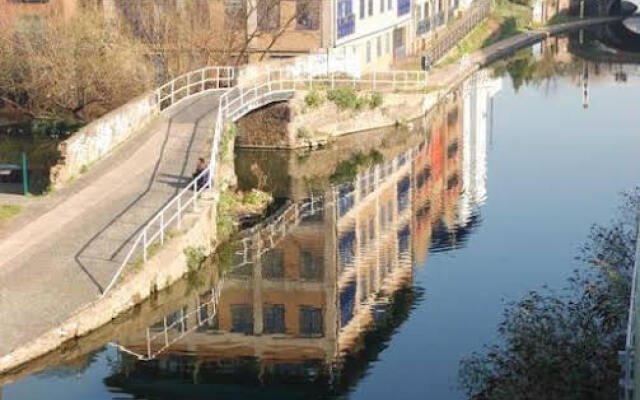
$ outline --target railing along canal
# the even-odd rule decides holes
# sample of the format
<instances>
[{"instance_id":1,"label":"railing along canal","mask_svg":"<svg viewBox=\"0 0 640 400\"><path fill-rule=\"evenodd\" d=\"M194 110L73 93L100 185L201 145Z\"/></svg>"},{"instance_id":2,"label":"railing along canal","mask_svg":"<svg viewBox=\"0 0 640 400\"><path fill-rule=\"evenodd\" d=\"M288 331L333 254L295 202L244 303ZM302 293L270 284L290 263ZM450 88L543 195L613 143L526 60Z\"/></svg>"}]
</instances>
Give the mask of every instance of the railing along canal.
<instances>
[{"instance_id":1,"label":"railing along canal","mask_svg":"<svg viewBox=\"0 0 640 400\"><path fill-rule=\"evenodd\" d=\"M625 349L619 353L619 358L623 373L620 383L621 389L621 398L625 400L633 400L639 393L636 394L636 383L640 377L636 377L636 349L635 351L637 337L638 323L637 315L640 304L638 304L638 286L640 282L638 278L640 259L640 210L638 210L637 219L636 244L633 270L632 275L631 290L626 334Z\"/></svg>"},{"instance_id":2,"label":"railing along canal","mask_svg":"<svg viewBox=\"0 0 640 400\"><path fill-rule=\"evenodd\" d=\"M184 216L190 210L195 211L200 197L206 191L212 194L214 187L213 176L217 166L220 142L228 123L233 122L252 111L274 101L282 100L297 90L320 88L350 87L358 90L399 91L417 91L425 89L427 85L427 73L423 71L374 71L364 74L357 75L335 70L322 74L305 71L294 65L275 68L266 68L254 77L242 73L238 77L232 67L208 67L176 78L156 91L158 107L162 110L198 93L227 88L224 93L220 96L209 163L208 167L197 176L157 213L141 229L111 281L103 292L103 296L107 294L118 280L127 265L134 262L146 263L150 256L150 249L163 245L172 229L181 229Z\"/></svg>"},{"instance_id":3,"label":"railing along canal","mask_svg":"<svg viewBox=\"0 0 640 400\"><path fill-rule=\"evenodd\" d=\"M440 37L433 40L425 52L433 63L439 60L476 26L480 22L489 14L492 0L480 0L474 4L470 10L464 13L460 19L454 21L452 25L446 29Z\"/></svg>"}]
</instances>

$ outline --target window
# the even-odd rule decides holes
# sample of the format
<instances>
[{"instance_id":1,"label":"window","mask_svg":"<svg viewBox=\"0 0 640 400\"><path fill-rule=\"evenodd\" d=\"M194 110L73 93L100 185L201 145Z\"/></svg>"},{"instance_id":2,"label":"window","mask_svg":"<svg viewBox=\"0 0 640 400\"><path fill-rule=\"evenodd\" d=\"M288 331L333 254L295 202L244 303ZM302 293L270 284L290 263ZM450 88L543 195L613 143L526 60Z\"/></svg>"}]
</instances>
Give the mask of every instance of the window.
<instances>
[{"instance_id":1,"label":"window","mask_svg":"<svg viewBox=\"0 0 640 400\"><path fill-rule=\"evenodd\" d=\"M377 38L376 48L377 46L377 56L378 58L382 56L382 39L379 35Z\"/></svg>"},{"instance_id":2,"label":"window","mask_svg":"<svg viewBox=\"0 0 640 400\"><path fill-rule=\"evenodd\" d=\"M253 311L251 306L247 304L235 304L237 305L231 305L232 326L231 331L234 332L248 334L253 334Z\"/></svg>"},{"instance_id":3,"label":"window","mask_svg":"<svg viewBox=\"0 0 640 400\"><path fill-rule=\"evenodd\" d=\"M322 309L317 307L309 306L300 306L299 313L300 332L300 336L311 337L319 337L323 336L323 324Z\"/></svg>"},{"instance_id":4,"label":"window","mask_svg":"<svg viewBox=\"0 0 640 400\"><path fill-rule=\"evenodd\" d=\"M366 46L366 62L369 63L371 62L371 42L369 41L367 41ZM361 198L364 198L366 194L366 189L367 189L365 185L362 185L361 190ZM364 193L365 195L362 194Z\"/></svg>"},{"instance_id":5,"label":"window","mask_svg":"<svg viewBox=\"0 0 640 400\"><path fill-rule=\"evenodd\" d=\"M300 30L319 30L320 8L320 2L312 0L296 0L296 20L297 24L296 28Z\"/></svg>"},{"instance_id":6,"label":"window","mask_svg":"<svg viewBox=\"0 0 640 400\"><path fill-rule=\"evenodd\" d=\"M380 13L383 13L385 10L385 1L387 0L380 0Z\"/></svg>"},{"instance_id":7,"label":"window","mask_svg":"<svg viewBox=\"0 0 640 400\"><path fill-rule=\"evenodd\" d=\"M402 16L407 14L410 13L411 9L411 0L398 0L397 13L398 16Z\"/></svg>"},{"instance_id":8,"label":"window","mask_svg":"<svg viewBox=\"0 0 640 400\"><path fill-rule=\"evenodd\" d=\"M280 15L279 2L271 0L258 0L257 9L257 21L258 29L262 31L270 31L278 29L280 24Z\"/></svg>"},{"instance_id":9,"label":"window","mask_svg":"<svg viewBox=\"0 0 640 400\"><path fill-rule=\"evenodd\" d=\"M363 19L365 16L365 0L360 0L359 9L359 13L360 19Z\"/></svg>"},{"instance_id":10,"label":"window","mask_svg":"<svg viewBox=\"0 0 640 400\"><path fill-rule=\"evenodd\" d=\"M368 0L368 16L373 16L374 2L373 0Z\"/></svg>"},{"instance_id":11,"label":"window","mask_svg":"<svg viewBox=\"0 0 640 400\"><path fill-rule=\"evenodd\" d=\"M342 38L355 32L355 17L352 11L352 0L340 0L338 4L338 19L337 23L338 33L338 38ZM319 4L320 3L316 2L316 7L318 10L318 17L319 15ZM343 55L346 49L343 48Z\"/></svg>"},{"instance_id":12,"label":"window","mask_svg":"<svg viewBox=\"0 0 640 400\"><path fill-rule=\"evenodd\" d=\"M264 334L270 334L285 333L285 310L284 305L280 304L264 304L263 309L263 316Z\"/></svg>"},{"instance_id":13,"label":"window","mask_svg":"<svg viewBox=\"0 0 640 400\"><path fill-rule=\"evenodd\" d=\"M263 277L270 280L275 279L284 279L284 252L280 249L272 249L264 254L261 259L262 264L263 268Z\"/></svg>"},{"instance_id":14,"label":"window","mask_svg":"<svg viewBox=\"0 0 640 400\"><path fill-rule=\"evenodd\" d=\"M393 8L393 4L392 1L394 0L388 0L388 2L387 9L390 10Z\"/></svg>"},{"instance_id":15,"label":"window","mask_svg":"<svg viewBox=\"0 0 640 400\"><path fill-rule=\"evenodd\" d=\"M369 220L369 240L373 240L375 235L375 228L374 217L370 217Z\"/></svg>"},{"instance_id":16,"label":"window","mask_svg":"<svg viewBox=\"0 0 640 400\"><path fill-rule=\"evenodd\" d=\"M301 263L300 277L305 280L316 281L322 280L323 272L324 268L323 263L323 258L314 256L312 252L306 251L302 251L301 258L302 258Z\"/></svg>"},{"instance_id":17,"label":"window","mask_svg":"<svg viewBox=\"0 0 640 400\"><path fill-rule=\"evenodd\" d=\"M391 39L391 32L387 33L385 42L386 52L388 55L390 52L391 45L390 47Z\"/></svg>"}]
</instances>

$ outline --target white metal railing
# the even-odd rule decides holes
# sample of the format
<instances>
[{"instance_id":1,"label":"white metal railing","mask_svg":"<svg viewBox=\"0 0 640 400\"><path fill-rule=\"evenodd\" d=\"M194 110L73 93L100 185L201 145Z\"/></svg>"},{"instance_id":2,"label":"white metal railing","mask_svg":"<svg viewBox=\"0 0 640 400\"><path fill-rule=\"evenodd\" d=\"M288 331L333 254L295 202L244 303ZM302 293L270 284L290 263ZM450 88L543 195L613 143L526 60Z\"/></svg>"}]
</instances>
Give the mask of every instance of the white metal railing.
<instances>
[{"instance_id":1,"label":"white metal railing","mask_svg":"<svg viewBox=\"0 0 640 400\"><path fill-rule=\"evenodd\" d=\"M210 66L186 73L175 78L159 87L155 91L156 101L160 111L161 111L173 105L186 98L198 93L214 90L223 90L233 86L235 75L235 71L234 67L226 66Z\"/></svg>"},{"instance_id":2,"label":"white metal railing","mask_svg":"<svg viewBox=\"0 0 640 400\"><path fill-rule=\"evenodd\" d=\"M180 229L184 215L190 209L195 209L200 195L206 190L213 190L213 175L216 170L219 153L220 140L225 133L227 123L235 121L251 111L275 100L282 100L279 96L303 89L349 87L359 90L388 91L417 91L425 89L427 85L427 73L423 71L373 71L357 77L344 73L333 71L323 75L319 75L284 66L276 69L265 68L262 73L247 80L247 84L238 84L228 89L220 96L209 163L208 167L196 177L157 213L147 223L141 230L111 281L103 292L103 297L117 281L126 265L135 260L145 263L149 258L150 248L163 245L168 236L167 231L174 229ZM189 90L194 84L188 78L185 85L176 85L175 81L183 79L186 74L158 89L159 106L162 110L162 99L170 99L171 105L187 97L175 97L177 91L188 93L192 95L199 92ZM215 76L219 77L222 71L230 77L227 83L231 85L237 82L235 74L229 67L212 67L204 70L214 71L218 68ZM168 84L174 96L162 94ZM202 79L200 83L206 81L208 75L196 71Z\"/></svg>"},{"instance_id":3,"label":"white metal railing","mask_svg":"<svg viewBox=\"0 0 640 400\"><path fill-rule=\"evenodd\" d=\"M620 382L622 396L620 397L625 400L630 400L634 398L635 364L636 323L637 315L637 294L639 281L638 276L640 260L640 210L638 210L637 219L636 245L634 263L632 274L631 290L626 334L625 349L619 352L619 356L623 372L623 376Z\"/></svg>"}]
</instances>

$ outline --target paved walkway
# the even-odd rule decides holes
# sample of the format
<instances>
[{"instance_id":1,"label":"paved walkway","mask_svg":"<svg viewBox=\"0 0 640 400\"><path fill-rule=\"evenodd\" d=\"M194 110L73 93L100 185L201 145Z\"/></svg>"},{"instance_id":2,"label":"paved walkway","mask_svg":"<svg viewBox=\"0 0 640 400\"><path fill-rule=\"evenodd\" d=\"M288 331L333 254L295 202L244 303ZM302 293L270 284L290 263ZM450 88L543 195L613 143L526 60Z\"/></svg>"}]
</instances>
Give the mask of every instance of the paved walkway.
<instances>
[{"instance_id":1,"label":"paved walkway","mask_svg":"<svg viewBox=\"0 0 640 400\"><path fill-rule=\"evenodd\" d=\"M111 279L125 256L140 227L189 182L198 157L209 154L209 139L213 133L219 94L209 93L186 100L167 111L140 134L120 147L73 186L78 186L57 198L53 205L43 206L39 216L19 230L5 236L0 243L0 347L0 357L63 321L82 305L96 298Z\"/></svg>"}]
</instances>

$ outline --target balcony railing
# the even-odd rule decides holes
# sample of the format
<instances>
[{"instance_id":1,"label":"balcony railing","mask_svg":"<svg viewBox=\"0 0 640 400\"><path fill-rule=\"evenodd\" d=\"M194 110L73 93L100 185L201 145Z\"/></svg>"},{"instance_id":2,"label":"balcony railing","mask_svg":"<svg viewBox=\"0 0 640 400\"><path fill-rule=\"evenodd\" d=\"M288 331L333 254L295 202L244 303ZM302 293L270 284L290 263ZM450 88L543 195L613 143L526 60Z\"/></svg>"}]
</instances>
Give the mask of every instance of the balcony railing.
<instances>
[{"instance_id":1,"label":"balcony railing","mask_svg":"<svg viewBox=\"0 0 640 400\"><path fill-rule=\"evenodd\" d=\"M351 14L344 17L339 18L337 22L338 38L339 39L352 34L355 32L355 14Z\"/></svg>"},{"instance_id":2,"label":"balcony railing","mask_svg":"<svg viewBox=\"0 0 640 400\"><path fill-rule=\"evenodd\" d=\"M416 34L419 35L427 33L431 28L431 22L429 19L425 19L418 22Z\"/></svg>"}]
</instances>

